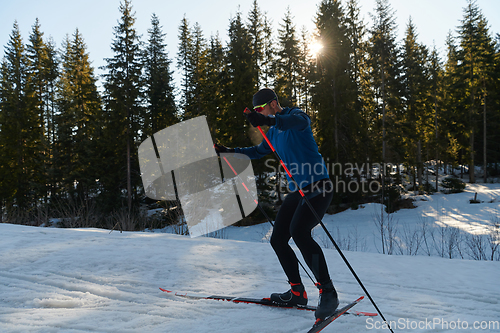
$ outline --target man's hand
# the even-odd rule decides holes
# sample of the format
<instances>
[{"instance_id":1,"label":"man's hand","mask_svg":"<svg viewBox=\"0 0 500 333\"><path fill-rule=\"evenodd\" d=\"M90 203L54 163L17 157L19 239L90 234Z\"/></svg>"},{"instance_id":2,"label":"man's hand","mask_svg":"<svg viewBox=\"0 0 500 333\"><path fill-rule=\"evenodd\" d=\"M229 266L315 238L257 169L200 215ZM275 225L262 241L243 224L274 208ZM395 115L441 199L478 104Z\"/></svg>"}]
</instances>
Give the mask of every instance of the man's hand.
<instances>
[{"instance_id":1,"label":"man's hand","mask_svg":"<svg viewBox=\"0 0 500 333\"><path fill-rule=\"evenodd\" d=\"M234 153L235 150L232 148L228 148L222 145L220 145L217 143L214 144L214 149L215 149L218 156L221 154L219 153Z\"/></svg>"},{"instance_id":2,"label":"man's hand","mask_svg":"<svg viewBox=\"0 0 500 333\"><path fill-rule=\"evenodd\" d=\"M245 115L252 126L256 127L261 126L268 125L266 126L271 126L275 125L276 121L277 120L273 117L269 117L257 112L254 111L249 113L245 111Z\"/></svg>"}]
</instances>

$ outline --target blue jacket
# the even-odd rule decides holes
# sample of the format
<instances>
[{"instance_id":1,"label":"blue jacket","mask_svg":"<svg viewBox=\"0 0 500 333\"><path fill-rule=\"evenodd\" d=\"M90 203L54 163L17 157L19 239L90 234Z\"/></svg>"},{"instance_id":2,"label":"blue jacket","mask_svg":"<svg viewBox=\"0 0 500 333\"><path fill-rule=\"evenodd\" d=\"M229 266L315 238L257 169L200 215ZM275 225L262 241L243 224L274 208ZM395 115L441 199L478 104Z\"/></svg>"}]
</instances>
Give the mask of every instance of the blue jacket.
<instances>
[{"instance_id":1,"label":"blue jacket","mask_svg":"<svg viewBox=\"0 0 500 333\"><path fill-rule=\"evenodd\" d=\"M283 108L282 112L276 114L276 124L269 129L266 135L298 184L300 188L304 187L319 180L324 179L329 177L327 169L322 156L319 152L310 126L311 121L308 115L298 108L288 108ZM245 148L235 148L235 152L244 154L253 159L261 158L273 152L267 143L264 139L262 143L256 146ZM287 175L290 191L296 191L297 189L293 182Z\"/></svg>"}]
</instances>

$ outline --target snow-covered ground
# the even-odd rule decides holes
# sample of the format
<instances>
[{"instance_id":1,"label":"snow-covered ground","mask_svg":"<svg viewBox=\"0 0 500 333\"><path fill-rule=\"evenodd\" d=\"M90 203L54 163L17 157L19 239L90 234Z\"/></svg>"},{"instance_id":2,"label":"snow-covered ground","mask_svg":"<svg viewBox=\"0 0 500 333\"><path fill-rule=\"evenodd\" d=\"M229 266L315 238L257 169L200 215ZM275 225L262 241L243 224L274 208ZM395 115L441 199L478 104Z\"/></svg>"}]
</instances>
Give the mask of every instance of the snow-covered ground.
<instances>
[{"instance_id":1,"label":"snow-covered ground","mask_svg":"<svg viewBox=\"0 0 500 333\"><path fill-rule=\"evenodd\" d=\"M266 238L270 230L270 223L247 227L228 227L220 233L225 239L180 236L161 232L112 232L95 229L73 229L39 228L5 224L0 224L0 332L286 332L307 332L315 319L311 312L208 300L197 301L171 296L160 291L158 287L201 294L219 294L254 297L267 297L271 292L287 290L286 279ZM465 259L456 251L453 259L442 258L436 244L431 244L431 240L452 238L441 231L460 229L460 251L465 258L469 258L467 243L470 235L487 235L500 215L500 185L479 185L467 186L467 191L461 194L424 196L416 197L417 208L399 211L392 216L394 253L399 254L410 249L405 243L413 233L422 237L422 225L426 226L427 250L421 241L417 256L382 254L381 238L375 222L381 206L375 204L325 217L324 222L343 248L352 250L344 253L388 320L394 321L394 332L445 332L470 331L500 332L500 284L500 261L481 261ZM364 294L337 252L329 245L321 229L315 229L315 235L324 246L332 277L343 304ZM329 326L324 332L388 332L379 320L365 317L343 316ZM312 282L303 274L311 305L317 302L318 294ZM360 311L376 312L367 298L354 309ZM469 204L476 191L481 204Z\"/></svg>"}]
</instances>

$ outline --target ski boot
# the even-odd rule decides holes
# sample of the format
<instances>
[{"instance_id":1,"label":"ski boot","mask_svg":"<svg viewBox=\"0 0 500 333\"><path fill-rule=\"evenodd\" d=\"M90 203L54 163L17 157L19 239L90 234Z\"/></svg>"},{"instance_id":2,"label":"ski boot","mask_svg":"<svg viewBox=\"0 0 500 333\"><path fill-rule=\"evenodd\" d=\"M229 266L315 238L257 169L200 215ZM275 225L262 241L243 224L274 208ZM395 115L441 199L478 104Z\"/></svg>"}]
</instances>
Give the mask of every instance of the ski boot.
<instances>
[{"instance_id":1,"label":"ski boot","mask_svg":"<svg viewBox=\"0 0 500 333\"><path fill-rule=\"evenodd\" d=\"M308 301L306 292L303 283L293 283L289 282L292 288L286 292L282 293L273 293L270 298L273 302L280 306L306 306Z\"/></svg>"},{"instance_id":2,"label":"ski boot","mask_svg":"<svg viewBox=\"0 0 500 333\"><path fill-rule=\"evenodd\" d=\"M329 282L321 284L316 282L316 286L318 287L320 295L319 302L317 308L315 312L315 317L318 319L323 320L330 316L334 313L337 308L339 304L338 296L336 291L331 280Z\"/></svg>"}]
</instances>

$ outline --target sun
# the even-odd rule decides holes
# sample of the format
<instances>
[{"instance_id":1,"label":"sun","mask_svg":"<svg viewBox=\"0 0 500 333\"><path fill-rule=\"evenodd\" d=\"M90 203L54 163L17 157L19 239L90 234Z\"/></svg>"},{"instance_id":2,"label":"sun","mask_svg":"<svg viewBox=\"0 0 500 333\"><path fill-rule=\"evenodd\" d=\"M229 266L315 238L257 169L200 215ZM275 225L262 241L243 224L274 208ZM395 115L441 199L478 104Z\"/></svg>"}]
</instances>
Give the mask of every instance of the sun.
<instances>
[{"instance_id":1,"label":"sun","mask_svg":"<svg viewBox=\"0 0 500 333\"><path fill-rule=\"evenodd\" d=\"M317 57L317 56L321 51L323 49L323 45L319 41L315 40L313 41L312 41L309 47L310 51L310 55L313 57Z\"/></svg>"}]
</instances>

